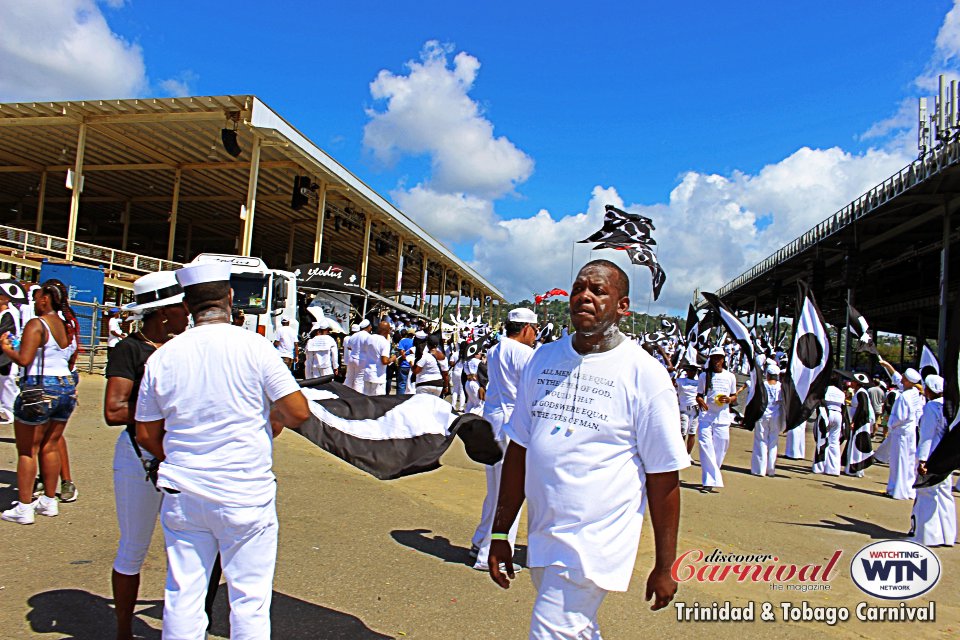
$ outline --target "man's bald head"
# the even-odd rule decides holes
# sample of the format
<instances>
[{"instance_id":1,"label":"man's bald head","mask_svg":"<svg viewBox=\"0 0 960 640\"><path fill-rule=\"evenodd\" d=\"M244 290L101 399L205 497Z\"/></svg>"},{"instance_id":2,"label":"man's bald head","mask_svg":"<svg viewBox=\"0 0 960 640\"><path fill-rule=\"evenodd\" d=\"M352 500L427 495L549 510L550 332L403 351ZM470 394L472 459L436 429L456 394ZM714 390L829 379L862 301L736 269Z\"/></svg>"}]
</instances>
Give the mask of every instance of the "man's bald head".
<instances>
[{"instance_id":1,"label":"man's bald head","mask_svg":"<svg viewBox=\"0 0 960 640\"><path fill-rule=\"evenodd\" d=\"M600 269L608 272L611 279L611 285L616 287L620 298L629 296L629 278L625 271L617 265L611 261L603 259L597 259L589 262L582 267L578 273L578 275L588 270Z\"/></svg>"},{"instance_id":2,"label":"man's bald head","mask_svg":"<svg viewBox=\"0 0 960 640\"><path fill-rule=\"evenodd\" d=\"M377 334L384 336L389 336L391 333L391 325L386 321L381 321L378 326Z\"/></svg>"}]
</instances>

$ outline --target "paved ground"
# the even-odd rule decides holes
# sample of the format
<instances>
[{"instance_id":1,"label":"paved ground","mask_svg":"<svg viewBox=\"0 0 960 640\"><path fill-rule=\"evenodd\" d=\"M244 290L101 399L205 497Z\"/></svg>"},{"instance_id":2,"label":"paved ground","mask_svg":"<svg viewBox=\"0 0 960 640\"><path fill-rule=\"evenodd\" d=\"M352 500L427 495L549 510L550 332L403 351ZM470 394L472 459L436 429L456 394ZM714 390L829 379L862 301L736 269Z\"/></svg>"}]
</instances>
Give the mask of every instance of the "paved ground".
<instances>
[{"instance_id":1,"label":"paved ground","mask_svg":"<svg viewBox=\"0 0 960 640\"><path fill-rule=\"evenodd\" d=\"M507 593L466 565L469 542L483 495L483 472L456 448L446 456L444 469L393 482L380 482L338 461L289 431L277 439L275 468L280 484L281 537L273 609L274 637L283 639L468 638L522 638L534 595L528 578L522 575ZM677 600L689 603L788 602L851 607L867 599L848 578L849 560L864 544L898 535L908 527L910 505L881 497L887 468L872 468L864 479L811 476L807 465L786 461L776 478L754 478L748 474L750 434L736 429L724 473L727 488L719 495L701 495L694 487L699 481L699 467L685 470L680 548L743 553L774 553L783 561L801 564L824 562L838 549L844 550L829 591L803 595L772 592L767 584L682 584ZM0 637L110 639L113 629L109 576L117 535L112 496L111 458L117 430L103 426L100 418L103 378L85 375L80 387L81 404L67 431L80 501L61 506L61 516L26 527L1 522ZM720 638L954 638L960 636L960 606L955 595L960 587L960 548L939 550L944 575L936 589L909 604L937 601L937 620L934 624L844 623L831 628L819 623L678 623L674 608L653 614L643 600L643 586L652 555L652 532L646 527L631 592L609 596L600 613L605 638L682 638L711 632ZM144 637L158 639L165 565L159 530L144 569L137 631ZM15 457L11 426L0 427L0 500L4 506L14 498ZM228 636L227 610L223 588L216 607L215 633Z\"/></svg>"}]
</instances>

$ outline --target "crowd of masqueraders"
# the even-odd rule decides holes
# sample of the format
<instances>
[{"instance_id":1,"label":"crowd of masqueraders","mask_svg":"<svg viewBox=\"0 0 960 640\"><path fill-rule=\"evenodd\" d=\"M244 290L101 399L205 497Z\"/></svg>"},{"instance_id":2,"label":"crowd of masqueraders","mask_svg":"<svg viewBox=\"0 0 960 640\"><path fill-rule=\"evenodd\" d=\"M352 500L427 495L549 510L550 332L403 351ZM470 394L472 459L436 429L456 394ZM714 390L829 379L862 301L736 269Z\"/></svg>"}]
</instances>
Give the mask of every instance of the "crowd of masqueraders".
<instances>
[{"instance_id":1,"label":"crowd of masqueraders","mask_svg":"<svg viewBox=\"0 0 960 640\"><path fill-rule=\"evenodd\" d=\"M521 568L513 559L521 506L528 504L527 567L537 592L530 621L529 638L601 638L596 615L607 592L627 590L633 572L645 510L650 510L656 549L644 592L654 611L668 606L678 588L669 571L675 561L680 510L679 471L689 466L698 443L703 492L713 493L723 486L722 467L743 386L733 372L743 366L733 342L707 351L703 363L674 361L675 342L653 343L619 332L619 322L629 314L629 276L610 261L594 260L580 269L570 291L570 324L556 332L529 309L515 309L496 327L457 318L450 337L437 326L398 317L357 318L348 336L334 332L340 325L321 318L301 335L286 321L272 342L242 326L232 308L229 265L211 262L143 276L134 284L134 301L124 309L137 321L125 332L117 317L112 320L103 412L107 424L123 427L114 447L114 483L120 539L112 572L118 638L130 638L142 567L159 514L167 557L163 623L164 639L203 638L210 624L212 603L222 576L227 580L232 638L269 638L271 595L278 537L271 439L313 416L297 378L341 377L346 386L368 396L423 394L484 418L504 455L486 468L487 490L469 552L476 568L507 589ZM813 419L816 444L813 473L863 475L853 448L862 427L885 442L872 457L886 460L890 468L889 496L915 500L913 538L928 545L953 545L957 521L950 484L914 491L913 478L945 431L942 409L943 378L907 369L902 375L883 362L892 384L858 374L848 384L835 379ZM18 500L2 519L22 524L58 514L58 503L76 499L62 432L76 404L77 323L62 283L48 281L30 291L29 313L0 338L0 349L13 364L12 412L18 456ZM780 352L764 364L767 408L754 429L753 475L775 476L779 439L784 430ZM805 459L805 428L786 431L785 458ZM0 285L0 329L14 301ZM840 451L844 430L849 451Z\"/></svg>"}]
</instances>

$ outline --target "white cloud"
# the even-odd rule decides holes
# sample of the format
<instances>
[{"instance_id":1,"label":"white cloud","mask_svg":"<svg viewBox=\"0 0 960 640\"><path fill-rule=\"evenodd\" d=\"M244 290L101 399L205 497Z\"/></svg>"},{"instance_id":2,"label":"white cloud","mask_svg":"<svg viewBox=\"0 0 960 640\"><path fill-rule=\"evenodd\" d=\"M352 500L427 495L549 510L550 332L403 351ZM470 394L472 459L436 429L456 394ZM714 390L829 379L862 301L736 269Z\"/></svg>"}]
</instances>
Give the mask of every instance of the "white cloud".
<instances>
[{"instance_id":1,"label":"white cloud","mask_svg":"<svg viewBox=\"0 0 960 640\"><path fill-rule=\"evenodd\" d=\"M91 0L33 0L26 2L8 0L0 3L0 100L5 101L50 100L90 98L120 98L140 95L148 85L141 48L112 32L98 6Z\"/></svg>"},{"instance_id":2,"label":"white cloud","mask_svg":"<svg viewBox=\"0 0 960 640\"><path fill-rule=\"evenodd\" d=\"M439 193L420 184L408 190L398 189L390 194L397 206L431 234L443 240L452 242L471 241L485 237L499 237L503 235L497 223L498 219L494 211L493 203L489 200L460 193Z\"/></svg>"},{"instance_id":3,"label":"white cloud","mask_svg":"<svg viewBox=\"0 0 960 640\"><path fill-rule=\"evenodd\" d=\"M176 97L191 96L191 87L199 78L196 73L188 70L180 73L178 76L160 81L158 84L159 89L164 93L170 96Z\"/></svg>"},{"instance_id":4,"label":"white cloud","mask_svg":"<svg viewBox=\"0 0 960 640\"><path fill-rule=\"evenodd\" d=\"M432 168L430 183L424 187L438 193L451 194L460 193L493 200L510 193L533 172L533 160L505 137L494 136L494 128L476 101L468 95L476 79L481 64L476 58L464 52L457 53L451 62L448 57L453 49L434 40L425 44L418 61L408 61L406 75L383 70L369 86L374 100L387 101L384 110L368 109L370 120L364 128L364 143L380 161L391 163L403 154L430 156Z\"/></svg>"},{"instance_id":5,"label":"white cloud","mask_svg":"<svg viewBox=\"0 0 960 640\"><path fill-rule=\"evenodd\" d=\"M691 172L685 173L665 204L624 206L627 210L649 216L655 221L658 255L668 279L655 309L683 312L696 287L711 292L828 216L909 162L909 156L875 149L855 156L838 148L819 150L803 148L778 163L768 165L754 175L736 172L728 176ZM510 301L530 297L533 292L569 284L571 271L592 258L609 258L625 267L635 283L632 287L635 308L645 308L650 294L649 270L632 268L623 254L610 250L590 252L586 245L573 245L600 226L604 204L624 205L617 189L596 186L585 212L555 220L543 209L530 218L508 220L497 223L507 234L479 240L474 248L473 266L499 286ZM770 223L766 226L757 224L761 219Z\"/></svg>"}]
</instances>

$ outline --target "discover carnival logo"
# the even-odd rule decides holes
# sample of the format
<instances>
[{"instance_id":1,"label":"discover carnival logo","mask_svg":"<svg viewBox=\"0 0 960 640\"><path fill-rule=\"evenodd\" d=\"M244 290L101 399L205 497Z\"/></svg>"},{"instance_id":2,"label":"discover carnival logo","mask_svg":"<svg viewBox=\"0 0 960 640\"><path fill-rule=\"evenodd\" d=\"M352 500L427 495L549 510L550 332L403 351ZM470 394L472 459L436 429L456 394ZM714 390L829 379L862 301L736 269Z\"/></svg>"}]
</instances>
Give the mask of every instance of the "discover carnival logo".
<instances>
[{"instance_id":1,"label":"discover carnival logo","mask_svg":"<svg viewBox=\"0 0 960 640\"><path fill-rule=\"evenodd\" d=\"M850 574L855 584L865 593L883 599L910 599L924 594L936 585L941 575L941 567L938 557L928 548L920 544L903 540L888 540L871 544L863 548L852 558Z\"/></svg>"}]
</instances>

